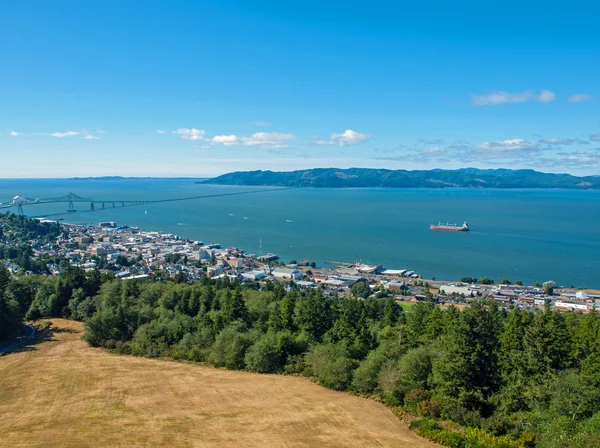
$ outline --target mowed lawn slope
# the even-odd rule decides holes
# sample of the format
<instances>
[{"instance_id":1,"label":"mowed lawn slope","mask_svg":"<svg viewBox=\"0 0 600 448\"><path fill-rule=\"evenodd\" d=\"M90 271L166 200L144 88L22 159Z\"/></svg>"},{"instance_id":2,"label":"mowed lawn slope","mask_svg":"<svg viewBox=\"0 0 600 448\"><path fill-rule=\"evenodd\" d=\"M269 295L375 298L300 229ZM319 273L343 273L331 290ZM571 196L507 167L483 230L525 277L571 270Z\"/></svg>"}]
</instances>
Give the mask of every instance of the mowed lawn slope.
<instances>
[{"instance_id":1,"label":"mowed lawn slope","mask_svg":"<svg viewBox=\"0 0 600 448\"><path fill-rule=\"evenodd\" d=\"M228 371L182 363L114 355L99 349L91 348L81 340L83 327L81 323L56 319L51 322L58 331L53 333L50 340L31 346L25 351L0 358L0 446L188 446L213 447L219 446L254 447L430 447L434 445L414 435L385 407L373 401L326 389L301 378Z\"/></svg>"}]
</instances>

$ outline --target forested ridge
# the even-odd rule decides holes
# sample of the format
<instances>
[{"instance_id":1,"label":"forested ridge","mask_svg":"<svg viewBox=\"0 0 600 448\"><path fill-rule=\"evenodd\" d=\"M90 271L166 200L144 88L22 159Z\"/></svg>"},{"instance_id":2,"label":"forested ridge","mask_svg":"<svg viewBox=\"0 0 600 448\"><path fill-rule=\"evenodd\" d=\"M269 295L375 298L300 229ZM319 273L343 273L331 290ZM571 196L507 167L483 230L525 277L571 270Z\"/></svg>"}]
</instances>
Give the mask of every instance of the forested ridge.
<instances>
[{"instance_id":1,"label":"forested ridge","mask_svg":"<svg viewBox=\"0 0 600 448\"><path fill-rule=\"evenodd\" d=\"M0 328L7 328L24 318L63 317L85 321L85 340L91 345L137 356L162 357L208 363L220 367L268 373L300 374L316 378L323 386L376 397L400 412L420 417L411 423L417 433L448 446L514 447L523 446L552 447L600 447L600 316L540 310L535 313L517 310L506 312L490 302L478 301L461 311L453 307L445 308L429 303L418 304L405 311L391 298L353 299L326 298L318 291L305 292L269 282L259 291L257 283L246 286L225 279L216 281L207 279L194 283L120 281L96 271L85 272L71 267L60 277L27 276L12 281L5 270L0 271Z\"/></svg>"},{"instance_id":2,"label":"forested ridge","mask_svg":"<svg viewBox=\"0 0 600 448\"><path fill-rule=\"evenodd\" d=\"M509 169L488 169L466 168L451 170L442 169L422 170L398 170L359 168L316 168L286 172L259 171L248 171L227 173L212 179L196 182L203 184L298 187L335 188L360 188L364 187L391 188L447 188L452 187L475 188L554 188L577 189L600 189L600 177L596 176L579 177L568 174L545 173L528 169L515 170Z\"/></svg>"}]
</instances>

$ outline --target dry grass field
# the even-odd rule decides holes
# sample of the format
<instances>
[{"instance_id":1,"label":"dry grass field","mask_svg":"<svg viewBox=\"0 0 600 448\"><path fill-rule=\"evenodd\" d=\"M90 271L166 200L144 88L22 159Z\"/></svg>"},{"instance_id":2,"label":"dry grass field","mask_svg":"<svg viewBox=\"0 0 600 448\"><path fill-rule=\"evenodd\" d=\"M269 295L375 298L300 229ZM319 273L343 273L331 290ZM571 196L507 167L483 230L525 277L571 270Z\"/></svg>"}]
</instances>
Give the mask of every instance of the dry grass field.
<instances>
[{"instance_id":1,"label":"dry grass field","mask_svg":"<svg viewBox=\"0 0 600 448\"><path fill-rule=\"evenodd\" d=\"M0 358L0 445L12 447L25 446L102 446L295 447L431 447L435 445L414 435L385 407L373 401L326 389L301 378L228 371L181 363L113 355L102 350L91 348L80 340L83 328L80 323L57 319L52 321L54 332L44 341L26 347L23 351Z\"/></svg>"}]
</instances>

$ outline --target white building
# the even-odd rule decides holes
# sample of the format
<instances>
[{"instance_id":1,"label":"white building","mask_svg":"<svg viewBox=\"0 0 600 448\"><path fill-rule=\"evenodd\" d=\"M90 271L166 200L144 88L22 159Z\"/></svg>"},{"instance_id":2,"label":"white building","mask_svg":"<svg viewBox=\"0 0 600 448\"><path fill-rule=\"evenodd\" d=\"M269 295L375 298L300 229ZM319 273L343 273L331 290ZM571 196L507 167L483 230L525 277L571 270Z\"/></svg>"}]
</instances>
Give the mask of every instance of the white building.
<instances>
[{"instance_id":1,"label":"white building","mask_svg":"<svg viewBox=\"0 0 600 448\"><path fill-rule=\"evenodd\" d=\"M302 279L302 274L299 270L295 269L281 267L273 269L272 274L274 277L279 278L298 280Z\"/></svg>"},{"instance_id":2,"label":"white building","mask_svg":"<svg viewBox=\"0 0 600 448\"><path fill-rule=\"evenodd\" d=\"M248 272L242 273L242 277L245 279L250 280L261 280L265 278L266 274L262 271L252 271Z\"/></svg>"},{"instance_id":3,"label":"white building","mask_svg":"<svg viewBox=\"0 0 600 448\"><path fill-rule=\"evenodd\" d=\"M588 304L573 303L569 302L557 301L554 305L555 308L562 310L575 311L573 310L584 311L588 311L592 308L587 305Z\"/></svg>"},{"instance_id":4,"label":"white building","mask_svg":"<svg viewBox=\"0 0 600 448\"><path fill-rule=\"evenodd\" d=\"M207 276L210 277L215 277L223 273L224 267L226 267L222 264L220 264L215 266L211 266L207 268Z\"/></svg>"},{"instance_id":5,"label":"white building","mask_svg":"<svg viewBox=\"0 0 600 448\"><path fill-rule=\"evenodd\" d=\"M444 294L449 295L454 293L458 294L462 294L467 297L471 296L472 294L476 294L475 290L468 286L459 286L450 284L452 285L444 285L440 286L439 291Z\"/></svg>"}]
</instances>

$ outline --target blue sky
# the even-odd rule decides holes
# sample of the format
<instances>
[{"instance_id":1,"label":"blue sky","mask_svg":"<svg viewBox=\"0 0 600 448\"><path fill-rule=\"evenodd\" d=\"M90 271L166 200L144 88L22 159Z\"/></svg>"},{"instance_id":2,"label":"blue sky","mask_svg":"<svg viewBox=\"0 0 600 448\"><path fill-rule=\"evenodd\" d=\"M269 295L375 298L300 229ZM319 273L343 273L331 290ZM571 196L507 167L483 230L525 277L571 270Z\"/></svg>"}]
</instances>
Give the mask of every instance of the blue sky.
<instances>
[{"instance_id":1,"label":"blue sky","mask_svg":"<svg viewBox=\"0 0 600 448\"><path fill-rule=\"evenodd\" d=\"M534 168L542 171L600 175L600 4L588 1L421 2L253 1L30 1L4 0L0 4L0 177L59 177L109 175L146 176L212 176L230 171L256 169L287 170L315 167L366 167L414 169L476 167Z\"/></svg>"}]
</instances>

